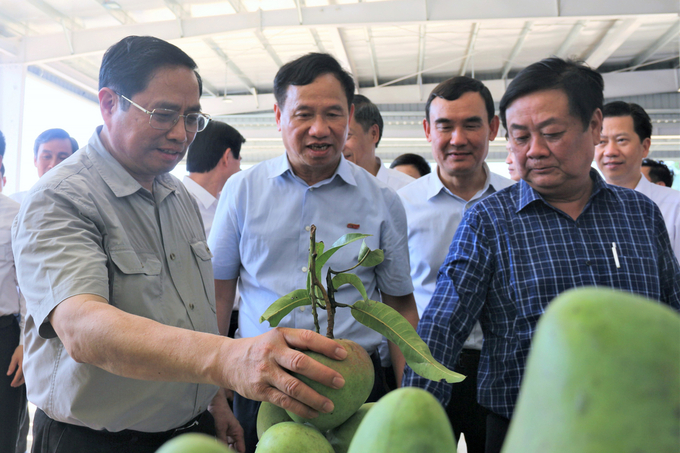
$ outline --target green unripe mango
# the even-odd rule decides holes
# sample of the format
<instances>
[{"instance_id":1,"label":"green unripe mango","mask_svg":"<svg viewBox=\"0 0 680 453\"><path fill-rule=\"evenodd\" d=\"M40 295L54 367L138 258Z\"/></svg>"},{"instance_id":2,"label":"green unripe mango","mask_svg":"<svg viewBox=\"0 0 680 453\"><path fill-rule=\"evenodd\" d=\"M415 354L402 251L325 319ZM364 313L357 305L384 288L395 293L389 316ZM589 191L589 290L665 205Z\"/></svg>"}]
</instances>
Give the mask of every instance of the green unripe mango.
<instances>
[{"instance_id":1,"label":"green unripe mango","mask_svg":"<svg viewBox=\"0 0 680 453\"><path fill-rule=\"evenodd\" d=\"M680 315L665 305L631 294L604 288L582 288L565 292L552 302L538 322L517 403L502 453L677 453L680 449Z\"/></svg>"},{"instance_id":2,"label":"green unripe mango","mask_svg":"<svg viewBox=\"0 0 680 453\"><path fill-rule=\"evenodd\" d=\"M186 433L172 439L163 444L155 453L234 453L234 451L225 444L210 436L199 433Z\"/></svg>"},{"instance_id":3,"label":"green unripe mango","mask_svg":"<svg viewBox=\"0 0 680 453\"><path fill-rule=\"evenodd\" d=\"M292 421L286 410L269 402L262 402L258 411L256 423L257 436L259 440L266 430L276 424L283 422Z\"/></svg>"},{"instance_id":4,"label":"green unripe mango","mask_svg":"<svg viewBox=\"0 0 680 453\"><path fill-rule=\"evenodd\" d=\"M380 399L363 418L350 444L348 453L455 453L457 448L453 432L445 410L432 394L420 388L407 387L391 391Z\"/></svg>"},{"instance_id":5,"label":"green unripe mango","mask_svg":"<svg viewBox=\"0 0 680 453\"><path fill-rule=\"evenodd\" d=\"M326 432L326 437L336 453L347 453L351 441L364 417L375 403L365 403L347 420L339 426Z\"/></svg>"},{"instance_id":6,"label":"green unripe mango","mask_svg":"<svg viewBox=\"0 0 680 453\"><path fill-rule=\"evenodd\" d=\"M336 341L346 349L347 357L343 360L339 361L331 359L322 354L311 351L304 351L305 354L340 373L345 380L345 385L340 389L333 389L296 373L292 374L319 393L329 398L334 403L334 409L331 413L322 414L312 419L306 419L287 410L288 415L295 421L301 423L309 423L324 432L340 425L355 413L367 399L372 390L374 382L374 371L372 361L366 350L356 343L349 340L341 339Z\"/></svg>"},{"instance_id":7,"label":"green unripe mango","mask_svg":"<svg viewBox=\"0 0 680 453\"><path fill-rule=\"evenodd\" d=\"M304 424L292 422L282 422L273 426L266 431L258 443L255 453L334 453L333 449L330 444L323 435L315 428Z\"/></svg>"}]
</instances>

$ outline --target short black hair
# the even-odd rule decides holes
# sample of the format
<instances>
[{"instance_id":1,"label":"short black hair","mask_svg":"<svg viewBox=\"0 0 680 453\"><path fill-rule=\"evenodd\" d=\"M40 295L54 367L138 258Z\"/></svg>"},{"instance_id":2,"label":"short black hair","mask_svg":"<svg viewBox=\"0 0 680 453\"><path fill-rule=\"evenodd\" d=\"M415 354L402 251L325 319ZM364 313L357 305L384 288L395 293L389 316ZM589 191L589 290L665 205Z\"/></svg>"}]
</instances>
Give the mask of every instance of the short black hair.
<instances>
[{"instance_id":1,"label":"short black hair","mask_svg":"<svg viewBox=\"0 0 680 453\"><path fill-rule=\"evenodd\" d=\"M65 130L57 128L52 128L54 129L49 129L41 133L36 139L34 143L34 158L38 159L37 158L40 145L44 144L50 141L60 139L68 139L71 144L71 154L75 153L79 148L79 146L76 140L68 134Z\"/></svg>"},{"instance_id":2,"label":"short black hair","mask_svg":"<svg viewBox=\"0 0 680 453\"><path fill-rule=\"evenodd\" d=\"M375 145L377 147L382 137L384 125L383 119L377 106L370 101L367 97L360 94L354 94L352 102L354 106L354 120L361 125L365 133L374 125L378 125L379 131L378 140Z\"/></svg>"},{"instance_id":3,"label":"short black hair","mask_svg":"<svg viewBox=\"0 0 680 453\"><path fill-rule=\"evenodd\" d=\"M495 108L493 99L489 90L482 82L467 76L458 76L446 80L438 84L431 92L426 103L425 109L426 119L429 124L430 118L429 110L433 100L438 97L448 101L453 101L458 99L467 92L478 92L484 101L488 116L488 121L491 122L495 114Z\"/></svg>"},{"instance_id":4,"label":"short black hair","mask_svg":"<svg viewBox=\"0 0 680 453\"><path fill-rule=\"evenodd\" d=\"M189 172L203 173L208 172L215 168L227 149L230 148L233 155L237 160L240 154L241 146L246 140L235 128L223 122L212 120L207 125L206 129L197 134L194 140L188 150L186 163L186 167Z\"/></svg>"},{"instance_id":5,"label":"short black hair","mask_svg":"<svg viewBox=\"0 0 680 453\"><path fill-rule=\"evenodd\" d=\"M656 161L652 159L648 158L644 158L642 162L642 167L650 167L649 174L652 183L663 182L668 188L672 187L674 179L674 171L665 164L664 161Z\"/></svg>"},{"instance_id":6,"label":"short black hair","mask_svg":"<svg viewBox=\"0 0 680 453\"><path fill-rule=\"evenodd\" d=\"M417 170L421 176L431 173L431 168L428 162L421 156L417 154L410 153L406 153L401 155L394 159L392 163L390 164L390 168L394 168L401 165L413 165Z\"/></svg>"},{"instance_id":7,"label":"short black hair","mask_svg":"<svg viewBox=\"0 0 680 453\"><path fill-rule=\"evenodd\" d=\"M536 92L555 89L563 91L567 95L570 114L581 120L585 131L588 127L594 113L597 109L602 110L604 98L603 94L604 82L601 75L581 62L572 60L565 60L555 57L549 57L527 67L518 73L507 88L500 102L499 111L503 126L507 131L507 126L505 113L508 107L517 99Z\"/></svg>"},{"instance_id":8,"label":"short black hair","mask_svg":"<svg viewBox=\"0 0 680 453\"><path fill-rule=\"evenodd\" d=\"M341 84L345 92L347 99L349 108L353 101L355 86L352 76L343 69L335 58L328 54L324 53L309 53L305 55L287 63L280 68L275 77L273 90L276 101L280 108L283 108L286 98L287 90L290 85L298 86L302 86L310 84L320 76L327 74L331 74L336 77Z\"/></svg>"},{"instance_id":9,"label":"short black hair","mask_svg":"<svg viewBox=\"0 0 680 453\"><path fill-rule=\"evenodd\" d=\"M603 117L616 117L629 116L633 119L634 129L640 140L642 142L647 138L651 138L653 128L650 117L647 113L640 105L633 103L629 103L621 101L616 101L605 104L603 110Z\"/></svg>"},{"instance_id":10,"label":"short black hair","mask_svg":"<svg viewBox=\"0 0 680 453\"><path fill-rule=\"evenodd\" d=\"M197 78L199 87L199 97L202 93L202 80L197 71L197 66L194 60L178 47L166 41L150 36L129 36L108 48L103 57L99 75L99 89L107 87L119 94L130 98L134 95L145 90L155 72L162 67L172 67L183 66L193 70Z\"/></svg>"},{"instance_id":11,"label":"short black hair","mask_svg":"<svg viewBox=\"0 0 680 453\"><path fill-rule=\"evenodd\" d=\"M5 151L6 147L6 143L4 135L1 130L0 132L0 156L4 156Z\"/></svg>"}]
</instances>

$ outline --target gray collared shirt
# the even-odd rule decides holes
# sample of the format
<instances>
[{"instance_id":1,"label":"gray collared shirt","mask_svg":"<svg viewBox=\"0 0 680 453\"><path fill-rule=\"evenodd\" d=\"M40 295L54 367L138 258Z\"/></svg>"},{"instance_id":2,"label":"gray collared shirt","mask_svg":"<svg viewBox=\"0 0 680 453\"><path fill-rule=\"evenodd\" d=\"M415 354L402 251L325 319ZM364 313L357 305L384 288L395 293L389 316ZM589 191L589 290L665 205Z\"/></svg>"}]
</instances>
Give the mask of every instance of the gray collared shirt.
<instances>
[{"instance_id":1,"label":"gray collared shirt","mask_svg":"<svg viewBox=\"0 0 680 453\"><path fill-rule=\"evenodd\" d=\"M196 202L177 179L167 174L155 178L152 193L142 187L107 151L100 140L98 128L87 145L41 179L30 191L13 226L13 245L19 282L27 302L25 374L29 399L53 419L98 430L117 431L127 429L149 432L165 431L182 425L206 409L217 390L214 386L185 383L145 381L117 376L92 365L77 363L69 356L46 317L63 300L81 293L101 296L118 309L168 325L204 332L217 333L213 276L211 258Z\"/></svg>"}]
</instances>

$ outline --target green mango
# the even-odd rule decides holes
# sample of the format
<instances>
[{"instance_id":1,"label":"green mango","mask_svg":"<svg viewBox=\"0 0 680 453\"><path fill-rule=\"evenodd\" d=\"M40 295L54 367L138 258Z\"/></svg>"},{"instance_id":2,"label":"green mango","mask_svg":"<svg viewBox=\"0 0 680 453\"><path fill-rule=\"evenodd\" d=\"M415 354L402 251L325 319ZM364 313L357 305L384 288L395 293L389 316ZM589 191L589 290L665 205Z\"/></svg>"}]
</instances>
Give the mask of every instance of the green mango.
<instances>
[{"instance_id":1,"label":"green mango","mask_svg":"<svg viewBox=\"0 0 680 453\"><path fill-rule=\"evenodd\" d=\"M326 436L336 453L347 453L352 439L359 425L371 407L373 407L375 403L365 403L347 420L339 426L326 432Z\"/></svg>"},{"instance_id":2,"label":"green mango","mask_svg":"<svg viewBox=\"0 0 680 453\"><path fill-rule=\"evenodd\" d=\"M428 392L419 388L407 387L391 391L380 399L363 418L350 444L348 453L455 453L457 449L455 438L447 414L439 402Z\"/></svg>"},{"instance_id":3,"label":"green mango","mask_svg":"<svg viewBox=\"0 0 680 453\"><path fill-rule=\"evenodd\" d=\"M282 422L273 426L266 431L258 443L255 453L334 453L333 449L322 433L315 428L309 425L293 422Z\"/></svg>"},{"instance_id":4,"label":"green mango","mask_svg":"<svg viewBox=\"0 0 680 453\"><path fill-rule=\"evenodd\" d=\"M186 433L172 439L163 444L155 453L234 453L234 451L223 443L208 435L197 433Z\"/></svg>"},{"instance_id":5,"label":"green mango","mask_svg":"<svg viewBox=\"0 0 680 453\"><path fill-rule=\"evenodd\" d=\"M604 288L582 288L564 292L549 305L537 326L516 407L502 453L677 453L680 449L680 315L665 305L631 294Z\"/></svg>"},{"instance_id":6,"label":"green mango","mask_svg":"<svg viewBox=\"0 0 680 453\"><path fill-rule=\"evenodd\" d=\"M281 422L292 421L286 410L269 402L262 402L258 411L256 423L257 436L259 440L266 430L272 426Z\"/></svg>"},{"instance_id":7,"label":"green mango","mask_svg":"<svg viewBox=\"0 0 680 453\"><path fill-rule=\"evenodd\" d=\"M322 354L311 351L305 351L304 353L319 362L339 372L345 380L345 385L340 389L333 389L296 373L292 374L319 393L329 398L334 404L334 409L331 413L321 414L317 417L312 419L303 418L287 410L287 414L295 421L301 423L309 423L324 432L340 425L355 413L368 398L372 390L374 382L374 369L370 356L361 346L350 340L341 339L336 341L344 347L348 354L344 360L339 361L331 359Z\"/></svg>"}]
</instances>

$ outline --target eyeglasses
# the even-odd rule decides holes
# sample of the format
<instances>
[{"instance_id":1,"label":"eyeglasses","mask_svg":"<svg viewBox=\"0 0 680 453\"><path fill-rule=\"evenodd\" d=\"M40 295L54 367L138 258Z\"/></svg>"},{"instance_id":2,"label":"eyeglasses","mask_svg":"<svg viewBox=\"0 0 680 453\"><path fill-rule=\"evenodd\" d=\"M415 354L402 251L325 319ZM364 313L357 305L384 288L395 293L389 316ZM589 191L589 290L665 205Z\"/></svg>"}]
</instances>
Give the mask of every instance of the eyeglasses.
<instances>
[{"instance_id":1,"label":"eyeglasses","mask_svg":"<svg viewBox=\"0 0 680 453\"><path fill-rule=\"evenodd\" d=\"M115 93L140 110L149 115L149 125L156 130L171 130L176 124L181 116L184 118L184 125L187 132L195 133L203 131L207 126L210 120L210 116L203 113L191 113L183 115L176 111L162 108L157 108L151 111L149 111L120 93Z\"/></svg>"}]
</instances>

